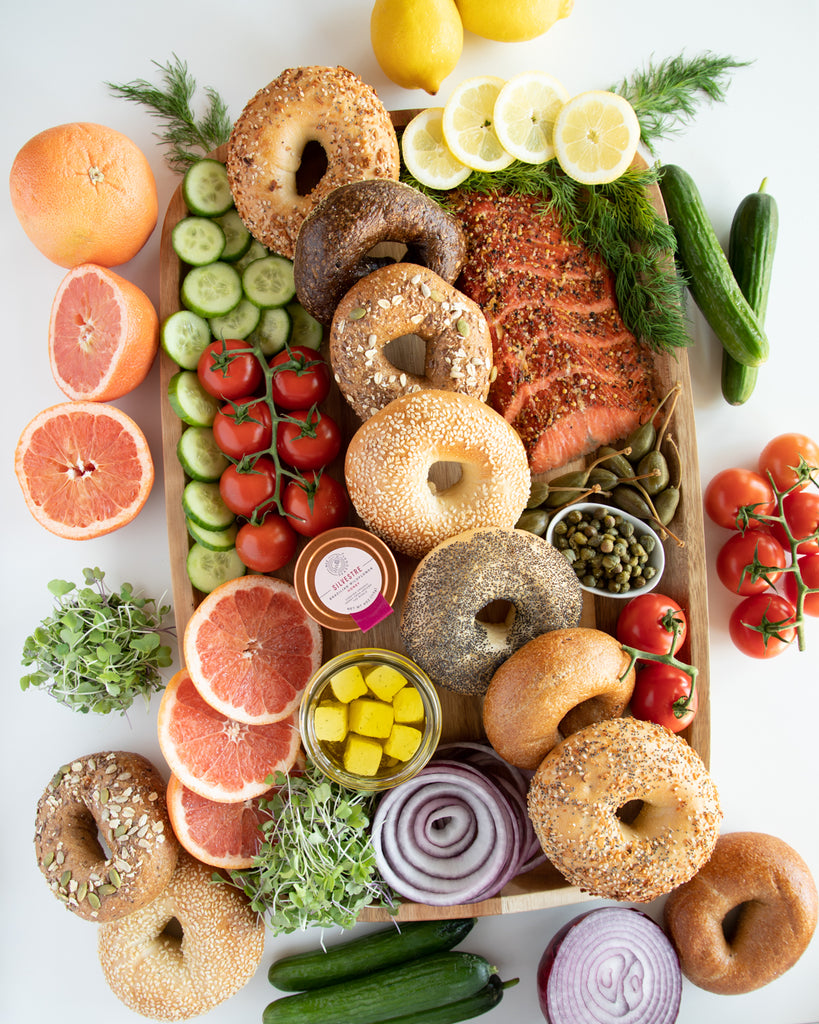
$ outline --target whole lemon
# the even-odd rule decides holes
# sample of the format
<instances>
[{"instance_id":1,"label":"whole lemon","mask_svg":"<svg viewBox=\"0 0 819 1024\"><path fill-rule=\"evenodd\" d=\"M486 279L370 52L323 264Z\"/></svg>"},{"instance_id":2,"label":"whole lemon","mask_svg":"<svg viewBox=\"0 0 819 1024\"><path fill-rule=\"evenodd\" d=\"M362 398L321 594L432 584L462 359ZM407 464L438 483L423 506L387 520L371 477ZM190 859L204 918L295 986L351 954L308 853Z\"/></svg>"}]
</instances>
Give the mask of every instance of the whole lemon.
<instances>
[{"instance_id":1,"label":"whole lemon","mask_svg":"<svg viewBox=\"0 0 819 1024\"><path fill-rule=\"evenodd\" d=\"M463 43L463 28L454 0L375 0L370 23L372 47L377 60L385 74L394 82L403 88L412 89L420 88L432 95L436 93L445 77L454 69L461 55Z\"/></svg>"},{"instance_id":2,"label":"whole lemon","mask_svg":"<svg viewBox=\"0 0 819 1024\"><path fill-rule=\"evenodd\" d=\"M500 41L509 42L529 40L546 32L556 21L568 17L573 8L574 0L455 0L464 28L484 38Z\"/></svg>"}]
</instances>

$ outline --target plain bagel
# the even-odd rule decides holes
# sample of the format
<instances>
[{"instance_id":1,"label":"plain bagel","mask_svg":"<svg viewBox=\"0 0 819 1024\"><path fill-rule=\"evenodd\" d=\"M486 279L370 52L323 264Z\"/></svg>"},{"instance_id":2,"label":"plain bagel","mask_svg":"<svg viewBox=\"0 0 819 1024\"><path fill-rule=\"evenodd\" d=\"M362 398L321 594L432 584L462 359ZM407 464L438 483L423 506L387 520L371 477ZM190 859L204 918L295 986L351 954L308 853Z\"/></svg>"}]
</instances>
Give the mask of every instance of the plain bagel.
<instances>
[{"instance_id":1,"label":"plain bagel","mask_svg":"<svg viewBox=\"0 0 819 1024\"><path fill-rule=\"evenodd\" d=\"M292 259L300 226L314 205L338 186L364 178L398 178L400 162L398 144L390 116L373 89L352 72L342 67L309 66L287 69L249 101L235 123L227 147L226 166L236 208L253 237L275 252ZM302 195L296 178L309 143L319 144L327 159L326 171L307 193Z\"/></svg>"},{"instance_id":2,"label":"plain bagel","mask_svg":"<svg viewBox=\"0 0 819 1024\"><path fill-rule=\"evenodd\" d=\"M496 669L514 652L545 631L579 623L582 607L582 591L566 560L540 536L521 530L488 526L466 531L441 542L418 563L408 585L401 619L401 635L407 652L436 683L462 694L483 695ZM494 601L508 602L509 611L504 622L488 623L477 618L482 609Z\"/></svg>"},{"instance_id":3,"label":"plain bagel","mask_svg":"<svg viewBox=\"0 0 819 1024\"><path fill-rule=\"evenodd\" d=\"M561 628L551 627L551 631L535 637L517 650L497 668L487 689L483 707L483 723L489 742L503 759L519 768L534 770L563 736L605 719L619 717L626 708L634 686L635 671L619 642L603 631L587 627Z\"/></svg>"},{"instance_id":4,"label":"plain bagel","mask_svg":"<svg viewBox=\"0 0 819 1024\"><path fill-rule=\"evenodd\" d=\"M742 994L764 986L791 968L806 949L817 926L817 887L805 860L783 840L763 833L735 832L721 835L711 857L695 877L670 894L665 906L665 923L680 959L682 971L697 987L720 994ZM739 908L733 937L727 938L723 926L726 916Z\"/></svg>"},{"instance_id":5,"label":"plain bagel","mask_svg":"<svg viewBox=\"0 0 819 1024\"><path fill-rule=\"evenodd\" d=\"M708 860L717 841L722 814L716 788L700 757L684 740L656 723L624 717L593 724L567 737L545 756L529 784L528 812L544 853L569 883L596 897L645 903L666 894L693 877ZM627 803L640 802L639 814L628 824L617 814Z\"/></svg>"},{"instance_id":6,"label":"plain bagel","mask_svg":"<svg viewBox=\"0 0 819 1024\"><path fill-rule=\"evenodd\" d=\"M390 179L356 181L338 187L324 197L304 220L296 242L294 261L294 277L299 301L310 314L324 324L329 324L342 297L362 277L372 269L372 262L365 257L381 242L403 243L409 251L404 261L423 265L450 284L458 277L466 255L465 235L460 221L435 201L410 186Z\"/></svg>"},{"instance_id":7,"label":"plain bagel","mask_svg":"<svg viewBox=\"0 0 819 1024\"><path fill-rule=\"evenodd\" d=\"M503 417L478 399L464 394L428 389L397 398L358 427L348 446L345 461L345 477L350 499L366 526L399 552L419 559L448 537L479 526L514 527L530 495L530 477L526 453L519 436ZM460 479L440 492L429 484L429 471L437 463L457 463L461 471Z\"/></svg>"},{"instance_id":8,"label":"plain bagel","mask_svg":"<svg viewBox=\"0 0 819 1024\"><path fill-rule=\"evenodd\" d=\"M426 388L461 392L485 401L489 391L493 354L490 331L481 308L432 271L410 263L396 263L375 271L358 281L344 296L336 310L331 329L329 354L336 382L347 401L362 421L377 412L395 398ZM385 350L390 341L412 333L426 342L423 375L402 371L390 362Z\"/></svg>"}]
</instances>

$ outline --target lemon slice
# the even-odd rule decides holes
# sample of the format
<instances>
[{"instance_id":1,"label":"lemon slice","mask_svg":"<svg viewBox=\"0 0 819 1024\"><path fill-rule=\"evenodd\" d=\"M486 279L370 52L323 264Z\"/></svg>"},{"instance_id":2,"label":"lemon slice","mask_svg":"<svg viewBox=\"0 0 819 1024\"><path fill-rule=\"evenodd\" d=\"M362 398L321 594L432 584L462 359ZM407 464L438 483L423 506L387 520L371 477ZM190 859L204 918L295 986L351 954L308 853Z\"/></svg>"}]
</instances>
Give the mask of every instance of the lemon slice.
<instances>
[{"instance_id":1,"label":"lemon slice","mask_svg":"<svg viewBox=\"0 0 819 1024\"><path fill-rule=\"evenodd\" d=\"M566 174L578 181L587 184L599 184L614 181L629 167L636 152L640 137L640 127L636 114L628 101L617 93L595 90L582 93L569 100L559 112L554 129L554 147L559 164Z\"/></svg>"},{"instance_id":2,"label":"lemon slice","mask_svg":"<svg viewBox=\"0 0 819 1024\"><path fill-rule=\"evenodd\" d=\"M473 170L498 171L509 165L514 158L502 146L493 126L495 101L505 81L501 77L487 75L470 78L458 85L445 105L442 120L443 135L447 145L456 158Z\"/></svg>"},{"instance_id":3,"label":"lemon slice","mask_svg":"<svg viewBox=\"0 0 819 1024\"><path fill-rule=\"evenodd\" d=\"M548 73L535 70L521 73L508 80L500 90L494 106L493 121L495 131L504 149L518 160L528 163L542 163L554 157L553 134L555 121L560 110L569 99L569 93L557 79Z\"/></svg>"},{"instance_id":4,"label":"lemon slice","mask_svg":"<svg viewBox=\"0 0 819 1024\"><path fill-rule=\"evenodd\" d=\"M443 190L455 188L471 174L471 169L455 157L445 143L442 130L443 107L431 107L422 111L411 120L404 130L401 142L402 154L406 167L419 182L429 187Z\"/></svg>"}]
</instances>

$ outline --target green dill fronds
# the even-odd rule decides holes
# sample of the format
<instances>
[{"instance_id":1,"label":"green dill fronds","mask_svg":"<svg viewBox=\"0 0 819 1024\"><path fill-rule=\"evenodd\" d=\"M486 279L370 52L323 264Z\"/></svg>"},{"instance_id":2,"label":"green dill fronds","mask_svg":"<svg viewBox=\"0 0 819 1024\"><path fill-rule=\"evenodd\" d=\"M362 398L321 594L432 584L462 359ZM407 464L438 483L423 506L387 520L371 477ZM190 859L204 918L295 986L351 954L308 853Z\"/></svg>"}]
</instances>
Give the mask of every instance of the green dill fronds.
<instances>
[{"instance_id":1,"label":"green dill fronds","mask_svg":"<svg viewBox=\"0 0 819 1024\"><path fill-rule=\"evenodd\" d=\"M641 139L652 155L656 155L655 142L681 130L683 124L693 119L700 103L707 99L717 103L724 100L730 71L747 66L752 62L719 56L707 51L689 60L682 54L646 66L610 88L631 102L641 126Z\"/></svg>"},{"instance_id":2,"label":"green dill fronds","mask_svg":"<svg viewBox=\"0 0 819 1024\"><path fill-rule=\"evenodd\" d=\"M105 83L115 95L146 107L152 115L161 120L162 130L154 134L171 150L165 157L173 170L183 173L192 164L228 140L232 125L225 103L214 88L207 87L204 91L208 103L198 120L190 105L197 87L185 63L174 54L172 61L164 65L154 61L162 76L163 87L159 88L144 79L139 79L123 84Z\"/></svg>"}]
</instances>

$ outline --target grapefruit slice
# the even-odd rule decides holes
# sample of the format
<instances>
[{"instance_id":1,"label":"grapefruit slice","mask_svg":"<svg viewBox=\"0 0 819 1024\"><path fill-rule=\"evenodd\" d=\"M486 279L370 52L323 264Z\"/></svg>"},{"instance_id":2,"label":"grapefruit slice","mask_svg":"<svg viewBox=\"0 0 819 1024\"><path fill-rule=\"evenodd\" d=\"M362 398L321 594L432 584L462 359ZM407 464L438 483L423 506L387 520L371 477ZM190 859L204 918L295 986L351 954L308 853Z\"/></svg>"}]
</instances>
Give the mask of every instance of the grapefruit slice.
<instances>
[{"instance_id":1,"label":"grapefruit slice","mask_svg":"<svg viewBox=\"0 0 819 1024\"><path fill-rule=\"evenodd\" d=\"M15 472L29 511L40 524L56 535L70 539L89 539L109 533L132 521L145 504L154 481L154 466L146 438L135 422L115 407L91 402L66 402L43 410L29 422L19 438L15 454Z\"/></svg>"},{"instance_id":2,"label":"grapefruit slice","mask_svg":"<svg viewBox=\"0 0 819 1024\"><path fill-rule=\"evenodd\" d=\"M134 390L147 376L158 350L159 338L158 315L149 297L134 284L110 270L91 264L83 264L70 271L61 282L52 305L49 328L49 359L54 378L59 388L72 400L112 401Z\"/></svg>"},{"instance_id":3,"label":"grapefruit slice","mask_svg":"<svg viewBox=\"0 0 819 1024\"><path fill-rule=\"evenodd\" d=\"M269 724L288 717L297 709L307 682L320 665L322 650L322 630L305 612L292 585L275 577L248 575L224 583L207 595L190 618L183 637L184 660L192 681L206 702L226 716L247 724Z\"/></svg>"},{"instance_id":4,"label":"grapefruit slice","mask_svg":"<svg viewBox=\"0 0 819 1024\"><path fill-rule=\"evenodd\" d=\"M158 737L160 748L173 774L186 786L200 796L221 803L240 803L261 795L272 786L265 779L278 771L287 772L295 762L299 752L300 740L295 714L275 723L260 726L248 725L227 717L206 703L192 682L186 669L180 669L167 685L158 710Z\"/></svg>"},{"instance_id":5,"label":"grapefruit slice","mask_svg":"<svg viewBox=\"0 0 819 1024\"><path fill-rule=\"evenodd\" d=\"M171 824L178 840L185 850L200 861L211 866L228 870L250 868L263 838L261 826L272 819L271 813L260 805L261 796L235 803L216 802L201 796L182 783L172 773L167 789L167 803Z\"/></svg>"}]
</instances>

